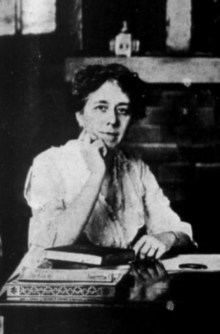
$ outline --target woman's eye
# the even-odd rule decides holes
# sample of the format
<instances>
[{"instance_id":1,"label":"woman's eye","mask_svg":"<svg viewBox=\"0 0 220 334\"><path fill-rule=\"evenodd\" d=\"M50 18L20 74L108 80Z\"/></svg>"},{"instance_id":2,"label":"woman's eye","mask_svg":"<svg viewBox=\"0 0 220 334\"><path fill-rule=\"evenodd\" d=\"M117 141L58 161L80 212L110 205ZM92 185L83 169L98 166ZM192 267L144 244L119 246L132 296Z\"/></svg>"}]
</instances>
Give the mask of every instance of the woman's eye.
<instances>
[{"instance_id":1,"label":"woman's eye","mask_svg":"<svg viewBox=\"0 0 220 334\"><path fill-rule=\"evenodd\" d=\"M117 111L118 113L124 115L128 115L130 112L129 108L118 108Z\"/></svg>"},{"instance_id":2,"label":"woman's eye","mask_svg":"<svg viewBox=\"0 0 220 334\"><path fill-rule=\"evenodd\" d=\"M99 105L95 107L95 109L100 111L105 112L107 109L107 107L102 105Z\"/></svg>"}]
</instances>

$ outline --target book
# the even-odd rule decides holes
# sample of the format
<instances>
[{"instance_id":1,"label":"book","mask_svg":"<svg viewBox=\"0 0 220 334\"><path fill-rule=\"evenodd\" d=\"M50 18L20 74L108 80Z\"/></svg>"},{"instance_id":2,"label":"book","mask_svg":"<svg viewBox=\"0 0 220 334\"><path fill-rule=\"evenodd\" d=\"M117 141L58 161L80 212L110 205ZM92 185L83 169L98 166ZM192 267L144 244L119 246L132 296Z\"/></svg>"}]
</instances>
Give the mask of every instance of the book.
<instances>
[{"instance_id":1,"label":"book","mask_svg":"<svg viewBox=\"0 0 220 334\"><path fill-rule=\"evenodd\" d=\"M73 245L63 246L59 247L49 248L45 250L45 256L49 261L54 260L64 261L68 262L83 263L98 266L104 266L121 264L125 264L129 262L134 260L135 254L133 249L124 249L114 248L95 246L89 246Z\"/></svg>"},{"instance_id":2,"label":"book","mask_svg":"<svg viewBox=\"0 0 220 334\"><path fill-rule=\"evenodd\" d=\"M5 290L7 300L18 301L32 301L65 302L76 302L80 301L84 302L93 301L110 300L116 297L118 292L117 287L126 275L122 272L117 271L115 274L106 275L106 279L102 281L98 278L93 281L87 280L83 281L84 277L79 277L74 281L49 281L33 280L34 278L30 270L32 269L28 269L29 271L20 276L11 281L6 282L4 292ZM25 276L32 279L30 280L24 280ZM77 275L80 273L74 273Z\"/></svg>"},{"instance_id":3,"label":"book","mask_svg":"<svg viewBox=\"0 0 220 334\"><path fill-rule=\"evenodd\" d=\"M175 257L162 260L161 261L165 268L167 272L215 272L220 271L220 254L182 254L184 255L179 255Z\"/></svg>"},{"instance_id":4,"label":"book","mask_svg":"<svg viewBox=\"0 0 220 334\"><path fill-rule=\"evenodd\" d=\"M52 270L53 269L64 269L68 270L79 269L87 269L95 266L91 264L81 263L79 263L67 261L59 260L47 260L50 262Z\"/></svg>"},{"instance_id":5,"label":"book","mask_svg":"<svg viewBox=\"0 0 220 334\"><path fill-rule=\"evenodd\" d=\"M35 268L23 267L19 275L18 279L23 282L27 281L32 282L30 281L51 282L51 281L60 282L72 281L79 282L113 282L117 280L119 275L120 276L127 273L130 269L130 265L126 265L122 266L118 266L113 268L105 269L101 267L97 267L85 269L49 269Z\"/></svg>"},{"instance_id":6,"label":"book","mask_svg":"<svg viewBox=\"0 0 220 334\"><path fill-rule=\"evenodd\" d=\"M15 282L6 284L6 290L7 300L32 301L50 301L54 302L59 301L66 301L89 300L99 300L105 298L111 298L115 296L116 290L115 285L106 284L102 283L92 283L61 282L57 283L53 282L24 282L19 281Z\"/></svg>"}]
</instances>

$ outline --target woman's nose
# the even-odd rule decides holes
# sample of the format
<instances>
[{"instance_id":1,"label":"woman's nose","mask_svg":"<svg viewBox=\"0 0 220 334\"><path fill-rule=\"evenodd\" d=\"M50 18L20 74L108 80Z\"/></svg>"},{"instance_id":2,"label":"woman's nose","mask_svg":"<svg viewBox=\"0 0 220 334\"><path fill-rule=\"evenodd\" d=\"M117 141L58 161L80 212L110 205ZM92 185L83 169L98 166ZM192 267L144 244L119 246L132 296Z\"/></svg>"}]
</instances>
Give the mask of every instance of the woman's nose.
<instances>
[{"instance_id":1,"label":"woman's nose","mask_svg":"<svg viewBox=\"0 0 220 334\"><path fill-rule=\"evenodd\" d=\"M112 124L112 125L116 124L118 120L116 111L112 108L113 109L109 109L107 115L107 122L108 124Z\"/></svg>"}]
</instances>

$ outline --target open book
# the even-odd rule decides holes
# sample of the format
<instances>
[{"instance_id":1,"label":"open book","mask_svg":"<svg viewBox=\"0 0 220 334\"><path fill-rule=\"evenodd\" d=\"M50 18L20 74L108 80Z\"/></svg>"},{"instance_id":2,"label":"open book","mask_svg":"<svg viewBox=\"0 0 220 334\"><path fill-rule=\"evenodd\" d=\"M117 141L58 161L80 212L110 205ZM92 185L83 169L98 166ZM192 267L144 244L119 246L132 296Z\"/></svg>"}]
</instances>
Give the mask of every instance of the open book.
<instances>
[{"instance_id":1,"label":"open book","mask_svg":"<svg viewBox=\"0 0 220 334\"><path fill-rule=\"evenodd\" d=\"M95 245L90 246L72 245L65 246L50 248L45 250L46 253L45 256L48 260L63 261L67 262L82 263L99 266L109 266L121 264L125 264L129 262L134 260L135 256L134 250L130 249L124 249L104 247L100 247Z\"/></svg>"}]
</instances>

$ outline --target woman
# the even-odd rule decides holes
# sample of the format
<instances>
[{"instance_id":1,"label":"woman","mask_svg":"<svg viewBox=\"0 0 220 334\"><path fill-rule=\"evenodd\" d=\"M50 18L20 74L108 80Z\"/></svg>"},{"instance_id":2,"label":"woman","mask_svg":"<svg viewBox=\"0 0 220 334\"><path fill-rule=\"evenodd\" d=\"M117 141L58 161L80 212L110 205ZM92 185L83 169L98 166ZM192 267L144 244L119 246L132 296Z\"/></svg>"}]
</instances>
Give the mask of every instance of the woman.
<instances>
[{"instance_id":1,"label":"woman","mask_svg":"<svg viewBox=\"0 0 220 334\"><path fill-rule=\"evenodd\" d=\"M79 139L70 141L64 146L57 148L53 147L36 157L28 175L25 188L25 197L32 210L32 217L30 221L28 263L34 265L38 265L43 261L45 248L71 244L88 241L98 245L124 248L133 247L136 254L142 258L148 257L159 258L170 250L180 251L192 245L192 232L189 224L181 222L179 217L170 208L168 199L164 195L147 165L140 160L126 158L119 147L132 122L144 116L145 97L142 83L138 76L120 64L104 65L92 65L78 72L72 84L72 92L77 121L82 129Z\"/></svg>"}]
</instances>

